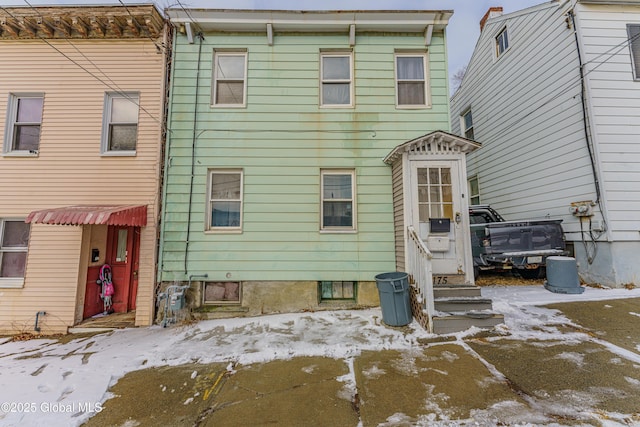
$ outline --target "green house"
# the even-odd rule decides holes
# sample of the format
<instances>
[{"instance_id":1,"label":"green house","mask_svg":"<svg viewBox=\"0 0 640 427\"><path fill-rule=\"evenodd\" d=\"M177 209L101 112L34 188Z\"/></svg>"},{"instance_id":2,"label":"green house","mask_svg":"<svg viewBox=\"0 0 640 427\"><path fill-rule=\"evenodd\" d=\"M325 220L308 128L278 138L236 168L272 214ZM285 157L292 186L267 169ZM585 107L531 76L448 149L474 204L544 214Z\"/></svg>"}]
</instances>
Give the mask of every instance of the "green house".
<instances>
[{"instance_id":1,"label":"green house","mask_svg":"<svg viewBox=\"0 0 640 427\"><path fill-rule=\"evenodd\" d=\"M449 129L448 82L445 28L452 11L281 11L217 10L172 8L167 11L175 28L168 112L158 276L162 285L190 285L188 301L211 316L249 315L340 307L378 306L375 275L403 269L406 213L402 206L402 190L394 190L393 171L400 171L397 180L402 184L402 169L389 166L417 146L444 141L447 149L438 152L440 161L450 160L449 154L463 155L470 147L459 137L436 131ZM423 173L436 191L447 191L445 180L466 183L463 169L451 178L449 169L437 165ZM451 219L463 208L453 205L444 200L421 202L420 210ZM452 274L461 274L459 262Z\"/></svg>"}]
</instances>

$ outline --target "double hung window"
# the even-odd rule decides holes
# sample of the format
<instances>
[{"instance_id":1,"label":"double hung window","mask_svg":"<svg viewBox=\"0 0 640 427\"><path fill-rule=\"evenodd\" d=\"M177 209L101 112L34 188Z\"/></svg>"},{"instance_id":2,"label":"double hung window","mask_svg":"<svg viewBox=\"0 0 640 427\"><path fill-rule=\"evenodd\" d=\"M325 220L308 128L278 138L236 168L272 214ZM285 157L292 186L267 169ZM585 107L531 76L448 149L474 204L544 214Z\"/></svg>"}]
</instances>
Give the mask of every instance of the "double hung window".
<instances>
[{"instance_id":1,"label":"double hung window","mask_svg":"<svg viewBox=\"0 0 640 427\"><path fill-rule=\"evenodd\" d=\"M351 231L356 229L355 222L355 171L351 170L322 170L321 175L321 230L344 231Z\"/></svg>"},{"instance_id":2,"label":"double hung window","mask_svg":"<svg viewBox=\"0 0 640 427\"><path fill-rule=\"evenodd\" d=\"M508 32L505 26L496 37L495 40L495 47L496 57L500 57L509 47Z\"/></svg>"},{"instance_id":3,"label":"double hung window","mask_svg":"<svg viewBox=\"0 0 640 427\"><path fill-rule=\"evenodd\" d=\"M474 140L474 134L473 121L471 109L470 109L463 113L461 117L461 122L463 134L467 139Z\"/></svg>"},{"instance_id":4,"label":"double hung window","mask_svg":"<svg viewBox=\"0 0 640 427\"><path fill-rule=\"evenodd\" d=\"M209 180L209 214L208 229L218 231L240 231L242 226L243 173L239 170L230 170L219 169L210 171Z\"/></svg>"},{"instance_id":5,"label":"double hung window","mask_svg":"<svg viewBox=\"0 0 640 427\"><path fill-rule=\"evenodd\" d=\"M214 81L212 87L212 105L224 107L243 107L246 105L247 63L247 52L241 51L236 52L222 51L216 51L214 54L214 66L213 75Z\"/></svg>"},{"instance_id":6,"label":"double hung window","mask_svg":"<svg viewBox=\"0 0 640 427\"><path fill-rule=\"evenodd\" d=\"M426 53L419 54L401 53L396 53L395 59L396 65L396 102L398 107L422 107L427 106L428 95L427 92L427 73L426 75L427 66Z\"/></svg>"},{"instance_id":7,"label":"double hung window","mask_svg":"<svg viewBox=\"0 0 640 427\"><path fill-rule=\"evenodd\" d=\"M39 150L41 126L42 121L43 103L44 98L42 94L10 94L7 116L4 149L5 153L37 154Z\"/></svg>"},{"instance_id":8,"label":"double hung window","mask_svg":"<svg viewBox=\"0 0 640 427\"><path fill-rule=\"evenodd\" d=\"M0 219L0 287L17 285L22 286L25 273L27 256L30 225L25 223L24 220L10 219Z\"/></svg>"},{"instance_id":9,"label":"double hung window","mask_svg":"<svg viewBox=\"0 0 640 427\"><path fill-rule=\"evenodd\" d=\"M112 154L128 155L135 154L137 144L139 105L139 93L126 93L118 92L116 93L106 93L105 97L102 140L102 152Z\"/></svg>"},{"instance_id":10,"label":"double hung window","mask_svg":"<svg viewBox=\"0 0 640 427\"><path fill-rule=\"evenodd\" d=\"M353 105L352 53L325 52L321 54L321 105L335 107L343 106L348 107Z\"/></svg>"}]
</instances>

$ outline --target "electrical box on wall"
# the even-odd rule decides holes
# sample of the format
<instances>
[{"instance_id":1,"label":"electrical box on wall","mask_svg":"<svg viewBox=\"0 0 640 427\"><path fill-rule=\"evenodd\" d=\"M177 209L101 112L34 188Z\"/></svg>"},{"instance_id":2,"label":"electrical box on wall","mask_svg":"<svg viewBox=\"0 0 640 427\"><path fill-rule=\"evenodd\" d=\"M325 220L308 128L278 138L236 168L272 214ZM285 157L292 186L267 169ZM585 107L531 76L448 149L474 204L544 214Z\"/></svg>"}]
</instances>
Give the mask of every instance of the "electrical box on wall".
<instances>
[{"instance_id":1,"label":"electrical box on wall","mask_svg":"<svg viewBox=\"0 0 640 427\"><path fill-rule=\"evenodd\" d=\"M592 210L593 202L591 201L580 201L578 202L572 202L569 210L572 215L579 217L585 217L593 215L593 208Z\"/></svg>"}]
</instances>

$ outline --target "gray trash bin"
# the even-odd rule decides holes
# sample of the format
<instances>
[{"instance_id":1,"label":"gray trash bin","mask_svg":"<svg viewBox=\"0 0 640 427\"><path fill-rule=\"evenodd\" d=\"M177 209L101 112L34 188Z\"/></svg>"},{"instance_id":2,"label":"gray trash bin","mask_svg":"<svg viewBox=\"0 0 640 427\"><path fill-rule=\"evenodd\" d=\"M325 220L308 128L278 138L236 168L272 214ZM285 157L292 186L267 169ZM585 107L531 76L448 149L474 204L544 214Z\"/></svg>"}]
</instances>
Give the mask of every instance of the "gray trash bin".
<instances>
[{"instance_id":1,"label":"gray trash bin","mask_svg":"<svg viewBox=\"0 0 640 427\"><path fill-rule=\"evenodd\" d=\"M403 326L409 324L412 320L412 316L410 302L408 274L404 272L390 272L376 275L375 278L379 293L381 310L384 323L390 326Z\"/></svg>"},{"instance_id":2,"label":"gray trash bin","mask_svg":"<svg viewBox=\"0 0 640 427\"><path fill-rule=\"evenodd\" d=\"M584 292L584 288L580 286L580 283L577 268L577 262L575 258L563 256L549 256L546 261L546 275L547 279L544 284L544 287L551 292L569 294L579 294Z\"/></svg>"}]
</instances>

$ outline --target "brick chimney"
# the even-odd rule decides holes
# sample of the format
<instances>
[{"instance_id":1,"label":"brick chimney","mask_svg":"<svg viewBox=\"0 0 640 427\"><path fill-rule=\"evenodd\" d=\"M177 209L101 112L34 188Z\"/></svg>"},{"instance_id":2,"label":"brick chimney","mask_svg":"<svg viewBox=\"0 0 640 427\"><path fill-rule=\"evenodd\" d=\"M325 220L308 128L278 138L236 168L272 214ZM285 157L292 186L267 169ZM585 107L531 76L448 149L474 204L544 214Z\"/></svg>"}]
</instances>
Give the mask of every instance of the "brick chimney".
<instances>
[{"instance_id":1,"label":"brick chimney","mask_svg":"<svg viewBox=\"0 0 640 427\"><path fill-rule=\"evenodd\" d=\"M482 31L487 20L494 17L501 16L503 13L503 7L499 6L497 7L490 7L483 17L480 21L480 31Z\"/></svg>"}]
</instances>

